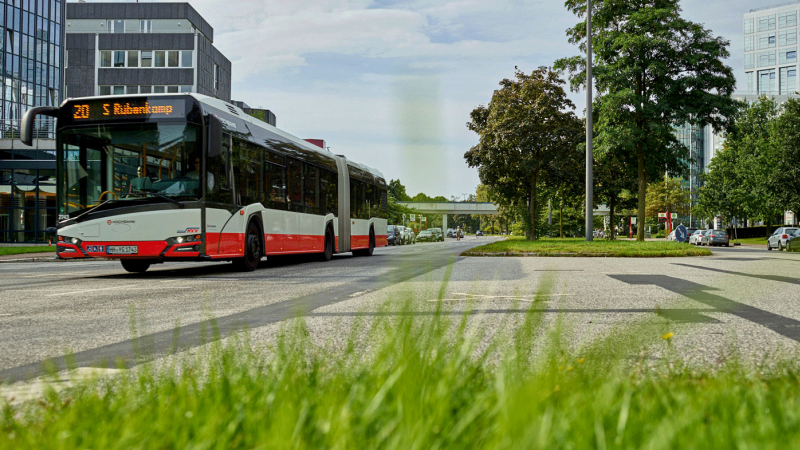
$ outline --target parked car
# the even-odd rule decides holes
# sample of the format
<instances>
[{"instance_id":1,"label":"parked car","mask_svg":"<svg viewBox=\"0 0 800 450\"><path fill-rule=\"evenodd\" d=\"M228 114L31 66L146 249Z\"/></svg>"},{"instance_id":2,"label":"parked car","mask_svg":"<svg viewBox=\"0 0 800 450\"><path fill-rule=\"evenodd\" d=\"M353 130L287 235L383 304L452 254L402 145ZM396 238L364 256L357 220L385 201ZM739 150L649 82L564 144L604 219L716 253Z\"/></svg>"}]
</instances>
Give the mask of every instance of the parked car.
<instances>
[{"instance_id":1,"label":"parked car","mask_svg":"<svg viewBox=\"0 0 800 450\"><path fill-rule=\"evenodd\" d=\"M687 228L686 231L686 238L684 242L688 243L689 241L689 237L697 231L699 231L695 228Z\"/></svg>"},{"instance_id":2,"label":"parked car","mask_svg":"<svg viewBox=\"0 0 800 450\"><path fill-rule=\"evenodd\" d=\"M721 245L730 246L729 240L729 236L725 230L710 230L702 237L702 245L713 246Z\"/></svg>"},{"instance_id":3,"label":"parked car","mask_svg":"<svg viewBox=\"0 0 800 450\"><path fill-rule=\"evenodd\" d=\"M768 250L772 250L773 248L777 248L779 250L783 250L787 245L787 241L790 235L795 233L799 229L796 227L780 227L768 238L767 247Z\"/></svg>"},{"instance_id":4,"label":"parked car","mask_svg":"<svg viewBox=\"0 0 800 450\"><path fill-rule=\"evenodd\" d=\"M436 241L444 241L444 234L441 228L429 228L436 236Z\"/></svg>"},{"instance_id":5,"label":"parked car","mask_svg":"<svg viewBox=\"0 0 800 450\"><path fill-rule=\"evenodd\" d=\"M786 247L786 251L796 252L800 251L800 227L798 230L794 231L794 233L788 236Z\"/></svg>"},{"instance_id":6,"label":"parked car","mask_svg":"<svg viewBox=\"0 0 800 450\"><path fill-rule=\"evenodd\" d=\"M420 242L432 242L436 240L436 236L432 230L422 230L417 236L417 241Z\"/></svg>"},{"instance_id":7,"label":"parked car","mask_svg":"<svg viewBox=\"0 0 800 450\"><path fill-rule=\"evenodd\" d=\"M455 229L453 228L448 228L446 232L446 237L449 238L455 238Z\"/></svg>"},{"instance_id":8,"label":"parked car","mask_svg":"<svg viewBox=\"0 0 800 450\"><path fill-rule=\"evenodd\" d=\"M476 232L476 236L482 236L484 235L482 230L477 230Z\"/></svg>"},{"instance_id":9,"label":"parked car","mask_svg":"<svg viewBox=\"0 0 800 450\"><path fill-rule=\"evenodd\" d=\"M700 245L700 240L703 235L707 230L696 230L691 234L689 236L688 243L691 244L696 245Z\"/></svg>"},{"instance_id":10,"label":"parked car","mask_svg":"<svg viewBox=\"0 0 800 450\"><path fill-rule=\"evenodd\" d=\"M706 236L713 230L708 229L707 230L703 230L699 238L698 239L698 245L703 246L701 245L705 245L705 240Z\"/></svg>"},{"instance_id":11,"label":"parked car","mask_svg":"<svg viewBox=\"0 0 800 450\"><path fill-rule=\"evenodd\" d=\"M395 225L388 225L387 233L388 245L398 245L399 243L399 231Z\"/></svg>"},{"instance_id":12,"label":"parked car","mask_svg":"<svg viewBox=\"0 0 800 450\"><path fill-rule=\"evenodd\" d=\"M675 230L673 230L667 235L666 240L669 241L674 241L676 240L675 235Z\"/></svg>"},{"instance_id":13,"label":"parked car","mask_svg":"<svg viewBox=\"0 0 800 450\"><path fill-rule=\"evenodd\" d=\"M416 235L412 228L408 227L406 227L404 231L405 232L406 242L411 244L415 244L416 242Z\"/></svg>"}]
</instances>

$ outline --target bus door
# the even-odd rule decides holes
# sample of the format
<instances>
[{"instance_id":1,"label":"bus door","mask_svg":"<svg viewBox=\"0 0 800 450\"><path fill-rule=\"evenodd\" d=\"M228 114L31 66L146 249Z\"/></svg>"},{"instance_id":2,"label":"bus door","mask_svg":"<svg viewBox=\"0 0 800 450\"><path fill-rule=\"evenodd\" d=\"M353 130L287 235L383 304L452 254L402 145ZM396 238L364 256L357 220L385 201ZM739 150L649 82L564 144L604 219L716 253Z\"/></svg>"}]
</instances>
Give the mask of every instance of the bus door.
<instances>
[{"instance_id":1,"label":"bus door","mask_svg":"<svg viewBox=\"0 0 800 450\"><path fill-rule=\"evenodd\" d=\"M339 208L338 213L339 229L338 252L346 252L350 251L351 222L350 215L350 178L346 158L339 156L334 156L337 164L338 172L338 204Z\"/></svg>"},{"instance_id":2,"label":"bus door","mask_svg":"<svg viewBox=\"0 0 800 450\"><path fill-rule=\"evenodd\" d=\"M235 236L230 236L224 231L233 229L230 222L238 222L236 205L231 186L230 150L231 146L231 135L227 133L222 133L220 128L214 126L215 122L220 123L213 116L209 116L209 146L205 163L204 180L203 184L206 192L203 213L206 248L205 253L209 256L219 256L238 253L239 245L232 242Z\"/></svg>"}]
</instances>

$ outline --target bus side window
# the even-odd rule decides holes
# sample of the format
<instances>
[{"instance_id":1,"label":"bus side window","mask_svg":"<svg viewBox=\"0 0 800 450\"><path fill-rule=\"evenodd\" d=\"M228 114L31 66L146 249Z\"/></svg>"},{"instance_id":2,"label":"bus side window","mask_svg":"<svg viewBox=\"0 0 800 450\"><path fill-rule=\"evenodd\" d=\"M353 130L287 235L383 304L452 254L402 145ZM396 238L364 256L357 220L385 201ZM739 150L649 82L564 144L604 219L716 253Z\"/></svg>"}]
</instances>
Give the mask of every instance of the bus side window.
<instances>
[{"instance_id":1,"label":"bus side window","mask_svg":"<svg viewBox=\"0 0 800 450\"><path fill-rule=\"evenodd\" d=\"M207 172L214 176L214 184L207 191L207 201L228 204L232 203L231 193L228 187L228 180L226 166L230 145L231 136L228 134L223 134L221 148L217 149L217 152L210 151L206 163Z\"/></svg>"},{"instance_id":2,"label":"bus side window","mask_svg":"<svg viewBox=\"0 0 800 450\"><path fill-rule=\"evenodd\" d=\"M315 214L320 214L319 205L319 199L318 195L319 191L318 180L318 169L315 167L308 164L304 164L304 189L305 211L306 213Z\"/></svg>"},{"instance_id":3,"label":"bus side window","mask_svg":"<svg viewBox=\"0 0 800 450\"><path fill-rule=\"evenodd\" d=\"M286 183L286 167L268 161L265 165L265 176L266 198L264 204L268 207L275 209L283 210L287 210Z\"/></svg>"},{"instance_id":4,"label":"bus side window","mask_svg":"<svg viewBox=\"0 0 800 450\"><path fill-rule=\"evenodd\" d=\"M298 212L304 212L304 207L302 195L303 193L302 172L302 163L296 160L287 157L288 162L287 166L288 190L288 210Z\"/></svg>"},{"instance_id":5,"label":"bus side window","mask_svg":"<svg viewBox=\"0 0 800 450\"><path fill-rule=\"evenodd\" d=\"M244 140L237 138L233 138L233 145L231 155L232 165L235 172L234 177L237 190L236 195L241 205L248 205L256 202L260 199L259 190L259 179L262 172L261 167L261 153L258 147Z\"/></svg>"},{"instance_id":6,"label":"bus side window","mask_svg":"<svg viewBox=\"0 0 800 450\"><path fill-rule=\"evenodd\" d=\"M376 215L374 200L374 195L375 187L370 183L365 183L365 193L364 214L366 219L377 216Z\"/></svg>"},{"instance_id":7,"label":"bus side window","mask_svg":"<svg viewBox=\"0 0 800 450\"><path fill-rule=\"evenodd\" d=\"M325 203L326 209L326 213L334 214L335 216L339 216L338 205L338 174L335 172L325 171L328 179L327 188L324 190L326 198Z\"/></svg>"}]
</instances>

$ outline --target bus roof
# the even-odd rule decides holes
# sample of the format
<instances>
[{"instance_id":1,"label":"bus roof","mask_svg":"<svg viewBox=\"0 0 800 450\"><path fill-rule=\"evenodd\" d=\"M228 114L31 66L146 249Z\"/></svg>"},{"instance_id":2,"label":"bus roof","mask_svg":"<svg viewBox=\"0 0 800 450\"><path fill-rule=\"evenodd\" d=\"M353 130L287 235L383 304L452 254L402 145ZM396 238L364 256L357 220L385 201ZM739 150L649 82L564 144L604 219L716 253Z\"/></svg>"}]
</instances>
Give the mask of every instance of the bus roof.
<instances>
[{"instance_id":1,"label":"bus roof","mask_svg":"<svg viewBox=\"0 0 800 450\"><path fill-rule=\"evenodd\" d=\"M330 158L334 156L332 153L258 119L246 113L240 108L235 105L216 98L201 94L195 93L161 93L157 94L140 94L120 95L108 96L111 97L134 98L139 97L173 97L188 96L193 98L202 105L213 108L221 112L237 116L238 119L244 121L248 127L253 126L277 135L301 147L305 150L320 154ZM347 159L347 165L354 167L371 174L377 178L385 179L382 173L376 169ZM90 97L70 98L65 100L61 106L63 107L66 103L76 101L97 100L97 96ZM345 155L336 155L343 157Z\"/></svg>"}]
</instances>

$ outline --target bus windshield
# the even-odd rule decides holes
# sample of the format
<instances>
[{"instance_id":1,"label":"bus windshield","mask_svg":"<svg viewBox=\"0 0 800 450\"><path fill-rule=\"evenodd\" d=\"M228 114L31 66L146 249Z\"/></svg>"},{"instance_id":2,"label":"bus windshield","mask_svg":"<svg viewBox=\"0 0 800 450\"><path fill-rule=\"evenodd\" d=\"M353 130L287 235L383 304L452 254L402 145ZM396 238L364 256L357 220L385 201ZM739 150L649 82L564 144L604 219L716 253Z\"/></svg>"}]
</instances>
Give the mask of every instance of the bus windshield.
<instances>
[{"instance_id":1,"label":"bus windshield","mask_svg":"<svg viewBox=\"0 0 800 450\"><path fill-rule=\"evenodd\" d=\"M198 200L201 196L201 159L199 126L181 122L152 122L132 124L113 124L68 128L59 131L59 178L62 183L59 196L59 214L73 217L82 211L104 202L112 202L124 205L134 202L168 202Z\"/></svg>"}]
</instances>

